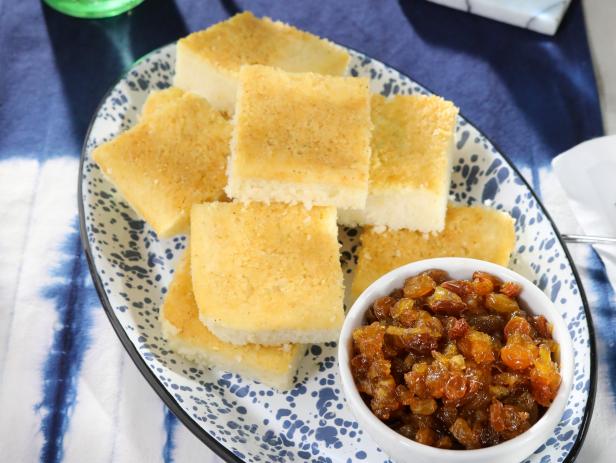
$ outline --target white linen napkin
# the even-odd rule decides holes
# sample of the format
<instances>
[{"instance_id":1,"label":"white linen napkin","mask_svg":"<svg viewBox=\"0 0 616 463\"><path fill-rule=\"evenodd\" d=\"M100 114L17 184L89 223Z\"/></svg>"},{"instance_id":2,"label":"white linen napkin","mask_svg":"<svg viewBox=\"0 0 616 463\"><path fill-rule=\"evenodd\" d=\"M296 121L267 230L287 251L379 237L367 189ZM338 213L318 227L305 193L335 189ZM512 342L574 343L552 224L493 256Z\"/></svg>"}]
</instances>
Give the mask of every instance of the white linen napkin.
<instances>
[{"instance_id":1,"label":"white linen napkin","mask_svg":"<svg viewBox=\"0 0 616 463\"><path fill-rule=\"evenodd\" d=\"M561 154L552 161L553 172L558 182L542 182L544 198L559 227L562 232L616 237L616 135L587 141ZM616 386L613 379L616 366L613 351L616 344L616 333L614 329L616 296L616 245L599 245L593 246L604 265L609 282L602 283L600 263L587 245L570 245L569 248L582 278L593 317L596 337L598 374L597 389L593 416L582 448L577 459L580 463L612 463L616 452Z\"/></svg>"},{"instance_id":2,"label":"white linen napkin","mask_svg":"<svg viewBox=\"0 0 616 463\"><path fill-rule=\"evenodd\" d=\"M552 164L554 171L566 194L572 211L586 235L616 237L616 136L608 136L591 140L576 146L553 159ZM616 290L616 245L593 245L604 263L608 277L612 285Z\"/></svg>"}]
</instances>

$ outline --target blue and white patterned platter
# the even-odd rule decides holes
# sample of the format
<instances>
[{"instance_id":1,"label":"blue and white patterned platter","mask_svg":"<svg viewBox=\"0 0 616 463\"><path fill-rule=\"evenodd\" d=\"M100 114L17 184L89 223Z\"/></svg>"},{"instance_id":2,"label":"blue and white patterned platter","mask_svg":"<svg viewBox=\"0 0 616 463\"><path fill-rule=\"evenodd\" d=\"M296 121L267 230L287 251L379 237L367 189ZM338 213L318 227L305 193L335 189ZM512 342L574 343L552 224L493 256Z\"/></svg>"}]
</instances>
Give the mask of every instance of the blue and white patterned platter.
<instances>
[{"instance_id":1,"label":"blue and white patterned platter","mask_svg":"<svg viewBox=\"0 0 616 463\"><path fill-rule=\"evenodd\" d=\"M313 461L321 462L388 461L387 457L357 425L342 396L337 372L335 343L309 346L297 375L295 387L287 393L281 393L235 374L196 365L171 352L161 336L158 313L175 266L187 243L185 235L163 241L142 221L106 179L91 158L92 149L132 126L148 93L168 86L173 78L176 45L168 45L141 59L107 94L93 119L83 150L79 184L82 237L93 279L104 307L118 335L141 372L180 420L217 453L229 461L266 462ZM510 267L535 281L554 300L568 325L575 347L575 380L567 409L554 435L531 456L529 462L571 462L579 450L591 412L594 393L594 341L583 293L572 264L553 225L535 196L520 175L480 132L460 116L457 129L451 195L460 203L490 202L494 208L506 210L516 218L517 243ZM352 51L351 74L371 77L371 90L386 95L400 93L428 93L426 89L387 65ZM358 240L357 229L344 229L341 234L343 239L342 265L349 279L352 274Z\"/></svg>"}]
</instances>

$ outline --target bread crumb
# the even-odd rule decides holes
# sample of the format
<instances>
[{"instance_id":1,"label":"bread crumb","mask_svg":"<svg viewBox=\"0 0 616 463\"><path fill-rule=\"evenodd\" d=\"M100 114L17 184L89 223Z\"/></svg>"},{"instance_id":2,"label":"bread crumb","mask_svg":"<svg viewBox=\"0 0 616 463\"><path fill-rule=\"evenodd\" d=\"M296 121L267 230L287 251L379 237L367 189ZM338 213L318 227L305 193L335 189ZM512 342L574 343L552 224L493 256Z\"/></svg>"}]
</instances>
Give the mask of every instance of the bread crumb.
<instances>
[{"instance_id":1,"label":"bread crumb","mask_svg":"<svg viewBox=\"0 0 616 463\"><path fill-rule=\"evenodd\" d=\"M390 230L384 234L375 233L370 226L361 233L361 247L358 254L358 261L352 285L352 294L355 298L373 282L386 273L404 264L430 258L454 256L475 258L492 262L502 265L507 265L511 253L515 245L515 231L511 217L506 213L481 206L466 207L449 204L445 228L441 233L424 233L407 230Z\"/></svg>"}]
</instances>

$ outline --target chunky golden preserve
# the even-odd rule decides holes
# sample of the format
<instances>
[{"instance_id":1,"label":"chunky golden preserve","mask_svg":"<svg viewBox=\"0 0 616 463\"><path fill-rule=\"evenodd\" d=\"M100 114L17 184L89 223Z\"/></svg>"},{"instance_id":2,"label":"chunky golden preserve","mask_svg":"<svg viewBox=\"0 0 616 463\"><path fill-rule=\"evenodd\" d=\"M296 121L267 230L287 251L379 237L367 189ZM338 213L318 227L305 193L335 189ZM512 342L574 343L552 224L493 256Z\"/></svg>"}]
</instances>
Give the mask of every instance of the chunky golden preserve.
<instances>
[{"instance_id":1,"label":"chunky golden preserve","mask_svg":"<svg viewBox=\"0 0 616 463\"><path fill-rule=\"evenodd\" d=\"M503 282L491 274L476 271L470 280L451 280L445 271L434 269L409 278L404 282L404 287L374 301L366 316L366 324L353 332L354 355L351 361L352 374L361 395L376 416L401 434L420 443L446 449L472 449L491 446L510 439L529 429L543 414L557 394L561 381L558 366L553 359L558 356L559 346L552 338L551 326L543 316L533 317L519 302L521 286L512 282Z\"/></svg>"}]
</instances>

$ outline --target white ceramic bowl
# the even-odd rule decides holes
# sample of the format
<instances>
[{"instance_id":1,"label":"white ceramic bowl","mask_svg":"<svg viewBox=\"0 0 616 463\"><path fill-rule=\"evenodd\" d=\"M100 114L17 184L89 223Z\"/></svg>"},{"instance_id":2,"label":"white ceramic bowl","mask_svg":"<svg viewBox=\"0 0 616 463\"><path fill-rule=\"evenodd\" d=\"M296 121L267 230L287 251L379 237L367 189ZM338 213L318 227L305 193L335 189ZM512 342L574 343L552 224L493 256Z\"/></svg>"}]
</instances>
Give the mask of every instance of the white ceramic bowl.
<instances>
[{"instance_id":1,"label":"white ceramic bowl","mask_svg":"<svg viewBox=\"0 0 616 463\"><path fill-rule=\"evenodd\" d=\"M339 340L339 367L343 389L348 404L361 426L395 462L432 463L492 463L519 462L531 454L552 435L563 414L569 395L573 378L573 351L571 339L565 323L557 310L545 294L530 281L513 271L492 263L468 258L437 258L415 262L398 268L381 277L365 290L355 302L346 317ZM401 288L406 278L434 268L446 270L453 279L469 279L474 271L486 271L504 280L518 282L524 288L520 297L528 306L533 315L544 315L553 325L553 337L560 345L560 357L559 362L562 381L557 396L540 420L524 433L510 440L494 446L475 450L444 450L418 443L401 435L387 426L377 418L363 401L355 385L350 368L352 349L352 331L363 324L365 312L377 298L387 295L397 288Z\"/></svg>"}]
</instances>

